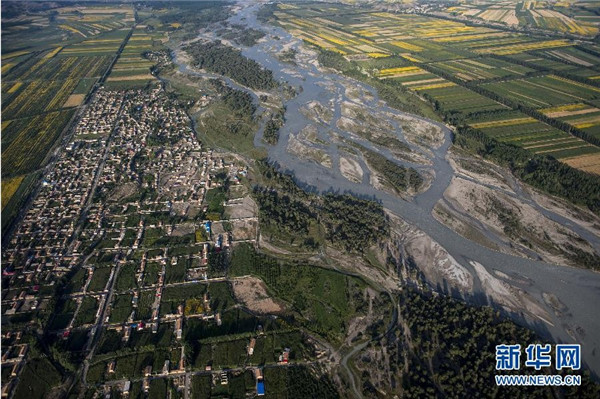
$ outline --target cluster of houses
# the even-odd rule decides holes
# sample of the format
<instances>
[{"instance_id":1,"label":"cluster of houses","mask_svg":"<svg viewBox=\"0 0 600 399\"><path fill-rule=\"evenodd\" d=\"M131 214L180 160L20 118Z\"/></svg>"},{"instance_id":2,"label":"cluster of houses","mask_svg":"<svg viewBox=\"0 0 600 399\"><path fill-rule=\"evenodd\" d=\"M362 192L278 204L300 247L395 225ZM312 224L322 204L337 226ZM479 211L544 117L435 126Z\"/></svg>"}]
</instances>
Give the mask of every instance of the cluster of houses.
<instances>
[{"instance_id":1,"label":"cluster of houses","mask_svg":"<svg viewBox=\"0 0 600 399\"><path fill-rule=\"evenodd\" d=\"M90 198L94 185L94 180L100 166L99 159L105 150L114 125L120 114L124 95L119 93L101 91L94 98L75 125L71 140L66 146L45 176L40 188L9 242L2 252L2 271L5 281L2 305L3 315L8 316L28 314L37 310L44 310L51 297L52 289L46 294L41 294L40 286L53 286L58 278L64 275L81 260L79 244L76 238L79 219ZM3 381L3 394L8 392L11 385L10 381ZM21 331L9 331L5 334L21 334ZM2 358L3 365L9 360ZM11 375L16 374L16 368Z\"/></svg>"},{"instance_id":2,"label":"cluster of houses","mask_svg":"<svg viewBox=\"0 0 600 399\"><path fill-rule=\"evenodd\" d=\"M177 314L161 316L160 309L163 290L168 285L189 283L208 279L209 253L230 247L232 234L221 229L214 232L210 223L197 219L204 210L203 201L207 191L222 184L224 174L234 183L247 173L247 168L226 163L222 155L203 149L192 129L188 115L176 101L168 97L161 88L147 90L119 92L99 90L77 121L71 138L45 176L40 189L2 254L2 271L6 284L3 288L2 314L11 316L43 310L51 301L56 281L81 265L87 272L68 295L76 304L78 313L84 297L91 296L96 299L95 321L76 328L89 330L90 339L100 327L121 330L123 341L128 341L133 330L151 329L156 333L160 322L173 322L176 340L182 340L184 319L188 317L180 307ZM136 284L126 291L132 295L132 311L126 321L110 322L113 303L104 304L117 296L113 294L119 274L114 272L131 264L135 265ZM171 254L168 243L163 246L146 243L150 231L160 231L160 238L172 238L176 241L182 231L194 233L199 230L205 231L205 240L191 243L198 250ZM169 268L177 266L181 262L188 262L184 282L166 284L166 275ZM142 292L153 291L150 317L138 317L138 309ZM207 303L202 314L191 315L221 325L221 315L212 311ZM90 286L99 268L112 268L105 281L91 291ZM68 340L75 317L56 333ZM146 284L144 278L149 272L158 274L151 284ZM10 391L10 381L2 381L3 394ZM27 356L25 351L19 361L14 364L22 364ZM156 268L148 269L150 263L159 264L158 273ZM15 366L14 377L18 377L19 366ZM20 330L5 333L21 334ZM122 386L124 394L130 387ZM11 359L2 357L3 364ZM90 349L91 338L85 348Z\"/></svg>"},{"instance_id":3,"label":"cluster of houses","mask_svg":"<svg viewBox=\"0 0 600 399\"><path fill-rule=\"evenodd\" d=\"M23 366L26 355L29 348L28 344L24 343L20 343L22 335L20 331L15 333L9 332L2 333L2 341L10 344L4 345L3 344L1 360L3 368L10 369L8 376L8 381L2 381L1 397L8 397L15 383L15 379ZM3 371L3 380L5 375Z\"/></svg>"},{"instance_id":4,"label":"cluster of houses","mask_svg":"<svg viewBox=\"0 0 600 399\"><path fill-rule=\"evenodd\" d=\"M17 285L21 279L27 285L42 284L47 283L66 273L78 260L78 247L73 241L76 226L92 189L94 178L99 166L98 157L105 149L112 125L117 118L122 102L122 95L109 92L100 92L90 105L76 126L73 138L50 171L44 178L41 188L11 239L9 245L2 252L2 267L4 276L13 276L9 285Z\"/></svg>"}]
</instances>

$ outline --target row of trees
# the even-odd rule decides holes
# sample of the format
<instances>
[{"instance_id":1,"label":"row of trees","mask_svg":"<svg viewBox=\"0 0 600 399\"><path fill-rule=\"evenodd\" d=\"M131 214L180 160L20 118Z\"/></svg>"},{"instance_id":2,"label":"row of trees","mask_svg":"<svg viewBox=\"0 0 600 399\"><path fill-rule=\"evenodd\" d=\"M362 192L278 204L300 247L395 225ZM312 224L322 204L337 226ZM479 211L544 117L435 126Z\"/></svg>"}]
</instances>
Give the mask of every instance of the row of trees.
<instances>
[{"instance_id":1,"label":"row of trees","mask_svg":"<svg viewBox=\"0 0 600 399\"><path fill-rule=\"evenodd\" d=\"M285 121L284 115L285 113L285 108L281 108L266 122L263 135L263 139L269 144L274 145L278 143L279 137L279 130L283 125Z\"/></svg>"},{"instance_id":2,"label":"row of trees","mask_svg":"<svg viewBox=\"0 0 600 399\"><path fill-rule=\"evenodd\" d=\"M510 169L514 175L526 183L550 194L564 198L573 203L586 206L595 213L600 215L600 177L573 168L551 157L540 155L534 155L524 149L511 145L499 142L489 137L480 131L464 126L457 128L457 134L455 138L455 144L480 155Z\"/></svg>"},{"instance_id":3,"label":"row of trees","mask_svg":"<svg viewBox=\"0 0 600 399\"><path fill-rule=\"evenodd\" d=\"M261 38L265 36L265 32L251 28L247 28L243 26L239 25L231 25L230 30L222 33L221 37L228 40L232 40L238 44L248 47L255 45Z\"/></svg>"},{"instance_id":4,"label":"row of trees","mask_svg":"<svg viewBox=\"0 0 600 399\"><path fill-rule=\"evenodd\" d=\"M380 174L382 175L388 185L394 189L397 193L401 194L410 189L417 191L422 186L424 181L421 175L413 168L409 168L401 166L381 155L375 152L363 148L362 151L370 167L374 169Z\"/></svg>"},{"instance_id":5,"label":"row of trees","mask_svg":"<svg viewBox=\"0 0 600 399\"><path fill-rule=\"evenodd\" d=\"M240 51L231 47L224 45L219 40L207 43L195 42L185 47L184 50L191 55L197 67L215 73L228 77L247 87L258 90L269 90L278 86L277 82L274 78L272 72L263 68L256 62L243 56Z\"/></svg>"}]
</instances>

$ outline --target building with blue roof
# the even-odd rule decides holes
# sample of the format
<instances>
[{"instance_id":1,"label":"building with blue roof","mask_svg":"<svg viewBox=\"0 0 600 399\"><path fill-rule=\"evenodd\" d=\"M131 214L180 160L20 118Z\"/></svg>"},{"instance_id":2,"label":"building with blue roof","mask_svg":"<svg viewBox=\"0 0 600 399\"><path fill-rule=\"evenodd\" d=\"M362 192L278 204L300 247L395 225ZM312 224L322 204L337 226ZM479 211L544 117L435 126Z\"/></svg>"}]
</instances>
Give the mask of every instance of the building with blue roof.
<instances>
[{"instance_id":1,"label":"building with blue roof","mask_svg":"<svg viewBox=\"0 0 600 399\"><path fill-rule=\"evenodd\" d=\"M265 394L265 392L264 381L260 380L258 381L257 382L256 388L257 390L257 395L260 396L264 396Z\"/></svg>"}]
</instances>

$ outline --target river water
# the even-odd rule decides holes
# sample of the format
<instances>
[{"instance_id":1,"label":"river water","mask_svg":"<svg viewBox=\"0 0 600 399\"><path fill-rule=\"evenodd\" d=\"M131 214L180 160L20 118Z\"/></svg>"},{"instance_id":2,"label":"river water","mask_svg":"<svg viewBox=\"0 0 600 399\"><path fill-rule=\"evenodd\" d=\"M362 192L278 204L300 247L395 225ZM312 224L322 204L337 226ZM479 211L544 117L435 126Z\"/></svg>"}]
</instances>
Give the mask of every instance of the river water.
<instances>
[{"instance_id":1,"label":"river water","mask_svg":"<svg viewBox=\"0 0 600 399\"><path fill-rule=\"evenodd\" d=\"M341 115L341 103L353 100L347 97L346 87L358 87L368 95L360 97L364 106L386 113L425 119L390 108L381 102L372 87L333 73L323 73L313 63L299 62L295 65L283 62L273 55L289 48L299 49L304 44L282 29L264 24L257 20L255 14L260 5L242 2L240 10L228 22L261 30L268 35L253 47L242 48L243 55L254 60L271 71L279 81L286 81L300 93L286 102L285 124L280 130L280 139L276 146L266 146L270 160L277 162L282 170L290 172L301 186L317 192L350 192L359 196L376 199L385 207L420 229L438 243L474 276L474 291L466 294L470 301L480 304L490 304L470 260L478 262L489 272L499 271L512 278L506 282L525 291L545 308L551 317L550 323L525 318L522 313L514 313L510 316L556 342L578 343L582 344L582 360L596 376L600 375L600 334L600 314L596 307L600 302L600 274L585 270L558 266L505 254L491 250L464 238L440 223L432 215L432 208L442 197L455 173L445 157L451 144L452 132L444 125L429 120L443 129L445 141L438 147L425 151L419 146L411 145L411 149L429 159L428 165L420 165L391 158L389 152L338 129L335 123ZM408 201L374 188L369 182L368 170L364 162L360 162L365 173L362 182L354 183L343 177L338 167L340 154L339 143L320 146L331 158L333 167L329 168L312 161L300 158L287 151L290 135L296 134L307 125L315 123L302 114L301 109L313 100L325 105L334 104L332 124L321 124L318 128L318 137L325 142L332 142L330 132L354 141L403 165L429 170L434 177L428 190ZM589 231L556 214L538 206L521 190L516 190L516 194L547 217L569 227L600 251L600 239ZM542 293L553 293L566 307L558 315L543 301ZM205 75L180 62L176 59L181 72ZM402 130L394 120L390 119L398 138L404 141ZM255 138L255 146L264 146L261 129ZM228 84L240 89L239 85L227 80ZM211 33L205 32L201 35L205 38Z\"/></svg>"}]
</instances>

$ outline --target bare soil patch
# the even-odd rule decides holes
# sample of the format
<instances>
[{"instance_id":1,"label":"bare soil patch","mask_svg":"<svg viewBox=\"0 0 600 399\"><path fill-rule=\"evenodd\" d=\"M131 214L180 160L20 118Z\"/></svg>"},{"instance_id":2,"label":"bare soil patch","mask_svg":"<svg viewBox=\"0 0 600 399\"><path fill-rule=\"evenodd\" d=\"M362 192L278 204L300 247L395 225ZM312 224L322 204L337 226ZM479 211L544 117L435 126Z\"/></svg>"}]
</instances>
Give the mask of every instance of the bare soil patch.
<instances>
[{"instance_id":1,"label":"bare soil patch","mask_svg":"<svg viewBox=\"0 0 600 399\"><path fill-rule=\"evenodd\" d=\"M277 302L268 295L265 284L261 279L254 277L245 277L243 278L237 278L233 280L232 284L235 297L245 305L249 309L255 312L265 314L278 313L284 310L283 305Z\"/></svg>"},{"instance_id":2,"label":"bare soil patch","mask_svg":"<svg viewBox=\"0 0 600 399\"><path fill-rule=\"evenodd\" d=\"M71 94L67 99L63 106L64 108L69 107L75 107L80 105L83 101L86 95L82 94Z\"/></svg>"}]
</instances>

